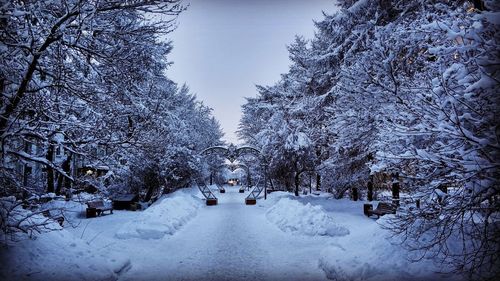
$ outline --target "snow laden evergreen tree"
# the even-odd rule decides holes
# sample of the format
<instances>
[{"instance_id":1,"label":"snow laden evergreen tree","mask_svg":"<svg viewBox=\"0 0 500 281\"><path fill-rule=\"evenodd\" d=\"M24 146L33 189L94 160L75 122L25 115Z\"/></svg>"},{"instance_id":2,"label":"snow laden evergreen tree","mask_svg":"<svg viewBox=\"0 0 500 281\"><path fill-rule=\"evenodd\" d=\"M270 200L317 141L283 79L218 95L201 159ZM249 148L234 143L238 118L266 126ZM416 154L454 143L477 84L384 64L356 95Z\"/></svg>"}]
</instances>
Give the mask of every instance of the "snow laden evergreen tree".
<instances>
[{"instance_id":1,"label":"snow laden evergreen tree","mask_svg":"<svg viewBox=\"0 0 500 281\"><path fill-rule=\"evenodd\" d=\"M324 20L316 23L317 31L316 36L312 43L312 48L315 63L322 72L322 80L328 90L329 102L323 107L324 111L330 113L326 121L326 127L331 135L328 147L330 151L324 165L329 175L324 179L325 186L330 186L332 191L337 198L342 198L350 188L355 187L365 186L369 176L369 168L366 164L372 160L377 141L378 129L380 125L376 120L381 112L380 107L374 98L369 95L362 95L358 92L365 89L361 87L352 88L345 78L349 76L349 66L356 62L357 54L371 48L370 37L373 32L374 24L370 21L377 13L378 3L374 1L360 1L351 6L351 1L341 1L341 6L347 8L340 13L333 15L326 15ZM354 84L361 82L357 80Z\"/></svg>"},{"instance_id":2,"label":"snow laden evergreen tree","mask_svg":"<svg viewBox=\"0 0 500 281\"><path fill-rule=\"evenodd\" d=\"M298 197L301 184L307 173L315 171L316 160L315 145L312 141L314 131L307 128L314 128L309 124L315 120L311 114L316 107L316 100L311 96L308 103L303 102L304 97L288 94L288 88L293 86L282 83L271 87L258 87L262 97L255 99L248 99L249 103L244 106L244 116L240 125L239 134L248 140L249 144L260 147L269 164L268 171L269 175L288 190L293 190ZM248 112L257 112L260 116L249 115ZM250 118L246 123L245 119L246 115Z\"/></svg>"},{"instance_id":3,"label":"snow laden evergreen tree","mask_svg":"<svg viewBox=\"0 0 500 281\"><path fill-rule=\"evenodd\" d=\"M498 4L494 1L338 1L342 10L316 23L317 32L310 44L297 40L289 49L292 62L290 69L274 87L258 87L259 96L245 104L240 133L247 142L255 142L252 136L273 141L261 145L285 146L287 137L272 137L296 123L288 135L298 132L305 133L312 143L322 143L315 170L321 170L324 178L322 187L331 189L339 198L350 187L364 186L371 174L375 176L398 172L403 179L402 187L413 199L421 201L420 208L402 201L397 215L387 226L404 239L404 246L414 250L415 258L430 258L450 265L449 269L467 274L470 279L494 280L499 274L499 191L499 104ZM314 109L308 108L307 122L302 122L300 115L291 115L307 105L311 97L315 97ZM280 166L293 165L289 156Z\"/></svg>"}]
</instances>

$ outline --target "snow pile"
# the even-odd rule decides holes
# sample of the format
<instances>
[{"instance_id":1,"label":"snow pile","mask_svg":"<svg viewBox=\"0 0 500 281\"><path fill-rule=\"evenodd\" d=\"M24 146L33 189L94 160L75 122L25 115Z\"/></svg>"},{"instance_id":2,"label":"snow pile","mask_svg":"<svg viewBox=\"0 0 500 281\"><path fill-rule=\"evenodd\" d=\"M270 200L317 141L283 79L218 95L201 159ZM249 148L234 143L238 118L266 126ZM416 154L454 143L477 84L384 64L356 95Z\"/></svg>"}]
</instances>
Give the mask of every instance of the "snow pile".
<instances>
[{"instance_id":1,"label":"snow pile","mask_svg":"<svg viewBox=\"0 0 500 281\"><path fill-rule=\"evenodd\" d=\"M124 224L118 231L115 236L120 239L136 238L147 239L159 239L163 237L167 234L172 235L192 218L197 214L197 210L201 205L200 200L192 195L185 192L175 192L172 197L168 197L161 200L146 210L139 216L133 220Z\"/></svg>"},{"instance_id":2,"label":"snow pile","mask_svg":"<svg viewBox=\"0 0 500 281\"><path fill-rule=\"evenodd\" d=\"M53 200L42 204L41 208L45 210L53 210L55 214L60 213L64 216L65 220L65 224L68 223L78 223L79 219L85 218L85 211L87 206L83 203L71 200L70 201L60 200Z\"/></svg>"},{"instance_id":3,"label":"snow pile","mask_svg":"<svg viewBox=\"0 0 500 281\"><path fill-rule=\"evenodd\" d=\"M0 280L116 280L118 275L130 266L130 260L122 258L112 258L99 252L93 247L64 229L41 234L34 239L24 239L13 244L0 249Z\"/></svg>"},{"instance_id":4,"label":"snow pile","mask_svg":"<svg viewBox=\"0 0 500 281\"><path fill-rule=\"evenodd\" d=\"M22 208L22 202L17 200L13 195L9 197L0 198L0 241L11 239L16 240L26 238L25 236L31 236L31 235L55 230L59 230L62 228L56 222L42 215L40 211L33 212Z\"/></svg>"},{"instance_id":5,"label":"snow pile","mask_svg":"<svg viewBox=\"0 0 500 281\"><path fill-rule=\"evenodd\" d=\"M343 236L349 234L349 230L334 223L332 217L327 214L321 206L314 206L309 203L305 204L305 205L295 200L288 198L282 198L273 206L267 211L267 219L278 226L282 231L312 236L320 235L323 236Z\"/></svg>"},{"instance_id":6,"label":"snow pile","mask_svg":"<svg viewBox=\"0 0 500 281\"><path fill-rule=\"evenodd\" d=\"M409 253L402 249L400 245L394 244L389 241L389 232L381 228L379 224L367 219L364 226L357 226L357 230L352 232L350 236L342 237L332 245L326 248L320 253L319 266L326 274L327 278L338 281L343 281L347 280L352 281L380 281L417 280L441 280L434 272L438 269L428 260L423 260L417 263L411 263L407 258ZM378 221L382 221L390 217L390 215L386 215ZM361 221L355 221L358 225Z\"/></svg>"}]
</instances>

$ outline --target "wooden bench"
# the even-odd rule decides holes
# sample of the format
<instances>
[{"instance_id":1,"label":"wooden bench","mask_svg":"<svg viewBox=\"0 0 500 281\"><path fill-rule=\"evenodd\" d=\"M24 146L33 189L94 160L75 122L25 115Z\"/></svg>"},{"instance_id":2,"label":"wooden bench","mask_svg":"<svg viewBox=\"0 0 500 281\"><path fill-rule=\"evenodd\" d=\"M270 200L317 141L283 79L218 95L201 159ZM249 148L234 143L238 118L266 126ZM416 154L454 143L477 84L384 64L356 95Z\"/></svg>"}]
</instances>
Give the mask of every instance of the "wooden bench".
<instances>
[{"instance_id":1,"label":"wooden bench","mask_svg":"<svg viewBox=\"0 0 500 281\"><path fill-rule=\"evenodd\" d=\"M43 212L42 210L42 215L51 219L58 222L60 226L63 226L64 220L65 220L63 215L61 214L54 214L50 211L52 210L44 210Z\"/></svg>"},{"instance_id":2,"label":"wooden bench","mask_svg":"<svg viewBox=\"0 0 500 281\"><path fill-rule=\"evenodd\" d=\"M98 200L94 201L89 201L86 203L88 207L86 210L86 217L88 218L92 217L101 216L102 215L104 211L110 211L110 214L114 213L113 212L113 208L110 206L105 206L103 201L101 200Z\"/></svg>"},{"instance_id":3,"label":"wooden bench","mask_svg":"<svg viewBox=\"0 0 500 281\"><path fill-rule=\"evenodd\" d=\"M386 214L395 214L396 212L396 207L394 204L385 202L379 202L377 206L374 210L370 208L367 211L366 209L366 214L369 218L372 215L377 215L378 218Z\"/></svg>"},{"instance_id":4,"label":"wooden bench","mask_svg":"<svg viewBox=\"0 0 500 281\"><path fill-rule=\"evenodd\" d=\"M256 205L256 199L254 198L246 198L245 200L245 204L248 205Z\"/></svg>"},{"instance_id":5,"label":"wooden bench","mask_svg":"<svg viewBox=\"0 0 500 281\"><path fill-rule=\"evenodd\" d=\"M206 205L208 206L217 205L218 201L217 198L207 198L206 201Z\"/></svg>"}]
</instances>

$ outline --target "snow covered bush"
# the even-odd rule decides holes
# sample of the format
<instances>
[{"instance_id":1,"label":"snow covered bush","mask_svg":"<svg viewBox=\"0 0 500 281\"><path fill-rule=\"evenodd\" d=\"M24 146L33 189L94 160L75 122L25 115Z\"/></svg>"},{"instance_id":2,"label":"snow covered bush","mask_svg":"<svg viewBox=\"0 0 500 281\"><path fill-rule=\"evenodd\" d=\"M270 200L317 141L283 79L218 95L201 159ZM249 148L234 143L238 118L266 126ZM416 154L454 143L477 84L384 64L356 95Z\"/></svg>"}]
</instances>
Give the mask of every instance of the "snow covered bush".
<instances>
[{"instance_id":1,"label":"snow covered bush","mask_svg":"<svg viewBox=\"0 0 500 281\"><path fill-rule=\"evenodd\" d=\"M269 221L277 225L282 231L305 235L314 236L318 235L323 236L343 236L349 234L349 230L336 224L333 218L329 216L321 206L314 206L309 203L305 204L305 205L295 200L288 198L282 198L267 211L266 216Z\"/></svg>"},{"instance_id":2,"label":"snow covered bush","mask_svg":"<svg viewBox=\"0 0 500 281\"><path fill-rule=\"evenodd\" d=\"M37 234L54 230L58 230L62 228L57 222L42 215L41 211L31 211L22 208L22 201L17 200L13 195L9 197L4 197L0 198L0 243L7 243L10 241L16 241L24 237L28 237L30 238Z\"/></svg>"}]
</instances>

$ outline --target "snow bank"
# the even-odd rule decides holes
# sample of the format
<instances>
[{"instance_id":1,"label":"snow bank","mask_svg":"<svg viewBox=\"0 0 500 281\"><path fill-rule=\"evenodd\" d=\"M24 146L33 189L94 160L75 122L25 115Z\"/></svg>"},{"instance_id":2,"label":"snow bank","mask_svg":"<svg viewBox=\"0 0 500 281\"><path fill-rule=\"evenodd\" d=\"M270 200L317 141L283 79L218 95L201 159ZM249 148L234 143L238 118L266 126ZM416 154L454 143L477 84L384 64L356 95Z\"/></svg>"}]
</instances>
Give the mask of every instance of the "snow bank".
<instances>
[{"instance_id":1,"label":"snow bank","mask_svg":"<svg viewBox=\"0 0 500 281\"><path fill-rule=\"evenodd\" d=\"M177 191L170 197L161 199L133 220L124 224L117 232L115 236L120 239L138 238L145 239L160 239L167 234L172 235L192 218L197 214L197 210L201 204L200 200L187 192Z\"/></svg>"},{"instance_id":2,"label":"snow bank","mask_svg":"<svg viewBox=\"0 0 500 281\"><path fill-rule=\"evenodd\" d=\"M311 236L321 235L334 236L343 236L349 234L349 230L334 223L332 217L327 214L321 206L314 206L309 203L305 204L305 205L295 200L288 198L282 198L273 206L268 210L266 216L269 221L277 225L282 231Z\"/></svg>"},{"instance_id":3,"label":"snow bank","mask_svg":"<svg viewBox=\"0 0 500 281\"><path fill-rule=\"evenodd\" d=\"M128 259L111 259L107 256L100 254L94 248L72 234L65 230L58 230L38 235L35 239L26 239L19 241L12 245L0 247L0 280L116 280L118 275L131 263Z\"/></svg>"},{"instance_id":4,"label":"snow bank","mask_svg":"<svg viewBox=\"0 0 500 281\"><path fill-rule=\"evenodd\" d=\"M342 237L332 245L326 248L320 253L319 266L326 274L327 278L338 281L376 281L423 280L450 280L449 277L439 275L434 273L437 269L435 265L429 260L423 260L417 263L411 263L407 258L408 252L399 245L390 243L389 232L381 228L380 225L369 219L364 222L358 221L352 223L365 223L361 228L358 224L358 230L345 237ZM390 215L386 215L380 219L382 221L390 217Z\"/></svg>"},{"instance_id":5,"label":"snow bank","mask_svg":"<svg viewBox=\"0 0 500 281\"><path fill-rule=\"evenodd\" d=\"M34 235L55 230L60 230L61 228L56 222L42 215L40 211L33 212L22 208L22 204L13 196L0 198L0 226L3 228L0 231L0 243L10 239L15 240L26 238L31 235Z\"/></svg>"},{"instance_id":6,"label":"snow bank","mask_svg":"<svg viewBox=\"0 0 500 281\"><path fill-rule=\"evenodd\" d=\"M130 267L130 260L122 258L112 258L63 228L56 222L42 215L40 210L32 211L21 208L20 202L13 197L0 198L0 217L14 232L6 236L0 231L0 280L116 280L118 276ZM70 206L80 208L80 203L69 201L53 200L48 203L43 204L43 209L61 208Z\"/></svg>"}]
</instances>

